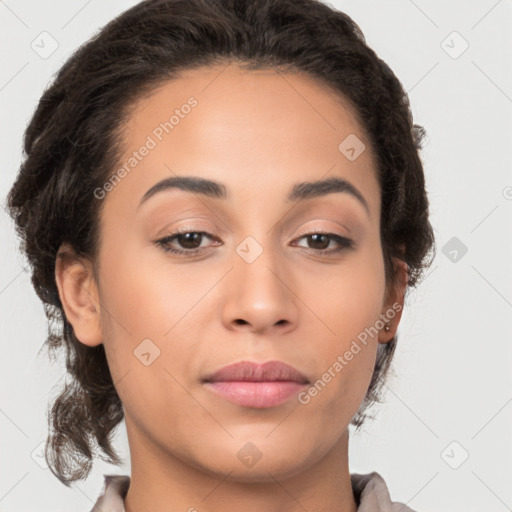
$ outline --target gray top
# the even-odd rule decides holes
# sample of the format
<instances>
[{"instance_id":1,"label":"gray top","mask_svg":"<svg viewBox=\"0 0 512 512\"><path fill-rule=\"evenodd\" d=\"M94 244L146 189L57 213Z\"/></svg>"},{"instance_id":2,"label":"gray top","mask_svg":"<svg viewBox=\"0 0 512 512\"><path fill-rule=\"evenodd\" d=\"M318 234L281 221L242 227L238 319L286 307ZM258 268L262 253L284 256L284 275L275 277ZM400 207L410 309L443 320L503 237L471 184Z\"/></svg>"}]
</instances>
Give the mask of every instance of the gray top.
<instances>
[{"instance_id":1,"label":"gray top","mask_svg":"<svg viewBox=\"0 0 512 512\"><path fill-rule=\"evenodd\" d=\"M389 492L386 484L383 478L376 471L368 474L351 474L351 482L355 498L358 505L357 512L415 512L411 509L402 503L391 501ZM97 499L96 503L91 512L125 512L124 499L127 493L130 482L130 477L126 475L104 475L105 481L102 495Z\"/></svg>"}]
</instances>

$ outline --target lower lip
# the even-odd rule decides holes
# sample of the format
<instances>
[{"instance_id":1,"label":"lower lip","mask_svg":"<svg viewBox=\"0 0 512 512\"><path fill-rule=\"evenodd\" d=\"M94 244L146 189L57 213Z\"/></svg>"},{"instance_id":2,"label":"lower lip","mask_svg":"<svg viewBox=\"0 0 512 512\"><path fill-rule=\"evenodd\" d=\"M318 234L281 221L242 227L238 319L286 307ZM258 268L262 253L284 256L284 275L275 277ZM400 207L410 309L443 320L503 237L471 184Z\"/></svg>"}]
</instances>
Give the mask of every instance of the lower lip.
<instances>
[{"instance_id":1,"label":"lower lip","mask_svg":"<svg viewBox=\"0 0 512 512\"><path fill-rule=\"evenodd\" d=\"M204 383L207 388L231 402L247 407L260 408L266 408L278 406L300 392L307 384L290 381L273 381L259 382L237 381L219 381Z\"/></svg>"}]
</instances>

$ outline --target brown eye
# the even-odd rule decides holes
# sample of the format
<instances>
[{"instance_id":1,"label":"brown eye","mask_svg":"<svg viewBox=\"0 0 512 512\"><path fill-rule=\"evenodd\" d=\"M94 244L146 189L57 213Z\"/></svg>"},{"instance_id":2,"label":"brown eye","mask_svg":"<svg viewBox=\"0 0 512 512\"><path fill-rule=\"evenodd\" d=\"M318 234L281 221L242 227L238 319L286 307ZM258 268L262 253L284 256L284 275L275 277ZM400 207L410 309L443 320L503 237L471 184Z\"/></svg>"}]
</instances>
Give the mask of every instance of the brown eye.
<instances>
[{"instance_id":1,"label":"brown eye","mask_svg":"<svg viewBox=\"0 0 512 512\"><path fill-rule=\"evenodd\" d=\"M176 236L176 240L180 246L186 249L195 249L199 247L203 237L203 233L197 232L191 232L189 233L181 233Z\"/></svg>"},{"instance_id":2,"label":"brown eye","mask_svg":"<svg viewBox=\"0 0 512 512\"><path fill-rule=\"evenodd\" d=\"M353 241L345 237L331 233L312 233L304 235L297 240L307 239L307 246L299 245L297 246L322 254L334 254L354 247ZM328 249L329 245L333 242L339 246Z\"/></svg>"},{"instance_id":3,"label":"brown eye","mask_svg":"<svg viewBox=\"0 0 512 512\"><path fill-rule=\"evenodd\" d=\"M205 232L176 232L154 242L159 246L166 252L167 252L179 255L193 255L210 250L212 247L201 247L201 244L205 238L213 240L213 237L209 234Z\"/></svg>"},{"instance_id":4,"label":"brown eye","mask_svg":"<svg viewBox=\"0 0 512 512\"><path fill-rule=\"evenodd\" d=\"M310 242L308 247L319 250L323 250L327 249L329 245L331 240L329 236L325 234L314 234L306 236Z\"/></svg>"}]
</instances>

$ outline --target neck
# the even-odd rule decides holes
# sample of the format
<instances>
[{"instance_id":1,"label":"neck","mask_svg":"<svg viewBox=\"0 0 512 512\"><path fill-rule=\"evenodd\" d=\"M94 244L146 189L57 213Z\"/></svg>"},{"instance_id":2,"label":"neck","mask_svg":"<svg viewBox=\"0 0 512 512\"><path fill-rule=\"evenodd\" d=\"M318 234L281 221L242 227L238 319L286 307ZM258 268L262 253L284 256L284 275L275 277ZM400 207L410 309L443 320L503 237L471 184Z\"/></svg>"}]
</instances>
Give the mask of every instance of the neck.
<instances>
[{"instance_id":1,"label":"neck","mask_svg":"<svg viewBox=\"0 0 512 512\"><path fill-rule=\"evenodd\" d=\"M130 428L128 418L126 423L129 440L132 471L130 485L125 501L126 512L138 512L149 510L164 512L186 511L191 512L233 512L241 510L248 512L302 512L306 510L320 510L324 512L356 512L357 508L352 489L348 464L348 429L344 432L338 442L319 460L294 476L281 479L268 472L255 482L235 481L227 475L215 474L205 468L194 466L154 446L135 429Z\"/></svg>"}]
</instances>

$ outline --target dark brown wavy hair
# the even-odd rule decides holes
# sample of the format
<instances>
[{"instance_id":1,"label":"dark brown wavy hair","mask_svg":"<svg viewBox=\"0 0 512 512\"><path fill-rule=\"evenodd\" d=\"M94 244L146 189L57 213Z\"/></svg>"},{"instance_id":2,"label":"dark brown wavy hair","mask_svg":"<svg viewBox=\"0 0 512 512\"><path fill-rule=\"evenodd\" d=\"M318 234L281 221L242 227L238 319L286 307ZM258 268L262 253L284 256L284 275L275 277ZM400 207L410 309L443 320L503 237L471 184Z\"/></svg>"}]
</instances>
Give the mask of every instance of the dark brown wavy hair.
<instances>
[{"instance_id":1,"label":"dark brown wavy hair","mask_svg":"<svg viewBox=\"0 0 512 512\"><path fill-rule=\"evenodd\" d=\"M374 150L381 193L381 237L387 284L397 282L398 270L392 259L398 258L408 263L408 286L416 286L434 256L434 235L429 221L423 169L419 155L425 131L413 122L408 97L394 73L366 44L362 31L349 16L315 0L145 0L121 14L75 51L48 85L25 131L23 162L6 200L32 271L32 283L48 318L48 336L44 344L50 356L65 349L67 380L48 412L47 463L56 477L68 487L72 481L88 477L95 456L116 465L122 462L112 446L112 436L125 415L110 374L103 345L91 348L78 341L63 311L54 276L57 251L62 243L68 242L78 254L94 261L98 253L98 225L101 209L93 191L103 185L116 168L124 148L121 129L137 99L177 76L178 71L221 63L233 63L250 70L272 68L305 74L340 94L352 104ZM352 422L357 428L364 422L366 408L381 398L380 392L396 346L396 336L388 344L379 344L373 377L366 396Z\"/></svg>"}]
</instances>

